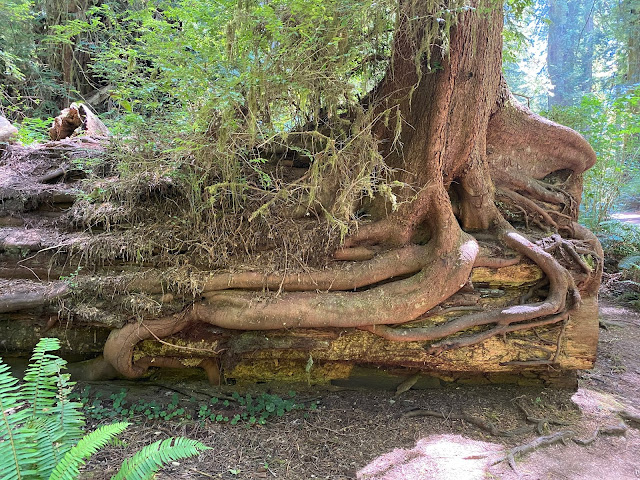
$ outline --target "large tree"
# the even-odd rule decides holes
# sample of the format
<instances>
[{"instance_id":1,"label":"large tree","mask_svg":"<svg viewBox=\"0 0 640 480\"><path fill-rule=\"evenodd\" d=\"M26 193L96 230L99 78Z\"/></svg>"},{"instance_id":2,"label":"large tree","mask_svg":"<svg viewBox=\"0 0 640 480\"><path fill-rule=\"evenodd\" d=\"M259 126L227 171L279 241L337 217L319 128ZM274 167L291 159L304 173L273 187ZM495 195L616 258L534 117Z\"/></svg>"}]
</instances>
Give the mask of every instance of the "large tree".
<instances>
[{"instance_id":1,"label":"large tree","mask_svg":"<svg viewBox=\"0 0 640 480\"><path fill-rule=\"evenodd\" d=\"M104 348L104 357L120 374L133 378L143 376L150 366L176 366L179 362L167 354L135 353L141 341L185 334L188 352L197 358L191 363L213 371L211 357L251 354L267 348L312 353L337 346L357 361L454 370L457 362L446 356L450 351L479 352L468 349L512 332L552 333L556 348L549 359L529 359L510 353L500 358L512 367L558 363L561 352L567 327L589 338L576 366L584 366L594 354L593 331L594 310L580 314L581 298L595 299L603 256L595 237L577 223L583 172L595 163L595 155L586 141L575 132L537 116L514 100L501 74L502 4L489 0L454 2L399 0L387 69L367 95L340 113L321 110L299 133L278 138L285 155L293 156L291 167L278 179L289 188L236 223L214 213L208 225L190 225L192 229L220 228L250 233L251 223L293 224L299 233L323 216L346 210L351 222L342 243L338 231L328 228L322 244L332 246L321 261L277 269L268 261L226 271L196 271L199 256L187 247L173 249L169 254L181 255L183 283L163 284L158 275L127 277L126 290L132 305L139 294L154 295L172 307L140 310L140 317L112 330ZM343 179L368 162L352 153L350 162L327 170L313 197L305 189L298 206L264 215L277 201L294 196L295 187L314 175L319 162L332 160L330 148L355 144L363 131L374 140L376 161L367 174L385 176L368 195L346 196ZM469 278L475 266L496 270L515 265L536 265L541 273L526 293L494 304L481 301ZM7 295L1 308L10 311L43 304L62 291ZM241 92L246 102L235 107L236 125L255 115L258 94L250 88ZM268 159L278 149L254 132L244 154ZM252 257L268 256L269 245L279 245L286 262L288 241L266 240L245 247ZM167 186L154 190L163 179L154 177L143 202L162 202L176 194ZM101 276L83 279L86 288L96 288L114 275L113 263L99 270ZM215 141L225 138L219 131L224 119L214 117L206 134ZM188 282L198 282L197 297L179 296ZM112 311L106 293L96 307L104 318ZM342 137L324 133L319 124L339 124ZM197 343L214 337L219 348L213 353ZM312 139L320 139L321 153L309 159ZM4 159L19 157L16 147L5 152ZM262 235L279 235L276 227ZM247 238L234 237L233 243L242 243ZM260 338L242 331L259 331ZM117 250L104 255L119 258ZM357 183L351 189L367 190ZM574 324L579 317L585 326ZM373 155L363 148L361 155Z\"/></svg>"}]
</instances>

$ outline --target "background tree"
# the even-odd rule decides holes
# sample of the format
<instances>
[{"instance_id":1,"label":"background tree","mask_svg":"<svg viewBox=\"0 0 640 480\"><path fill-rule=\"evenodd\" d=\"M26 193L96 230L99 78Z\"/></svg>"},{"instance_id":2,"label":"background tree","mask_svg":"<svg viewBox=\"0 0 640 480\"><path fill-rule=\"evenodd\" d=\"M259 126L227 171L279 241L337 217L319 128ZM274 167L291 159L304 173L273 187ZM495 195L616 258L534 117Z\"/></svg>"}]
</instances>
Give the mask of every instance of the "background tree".
<instances>
[{"instance_id":1,"label":"background tree","mask_svg":"<svg viewBox=\"0 0 640 480\"><path fill-rule=\"evenodd\" d=\"M597 2L584 2L575 0L567 1L549 0L548 52L547 59L549 75L553 86L553 95L549 97L549 107L556 105L568 105L572 103L573 98L591 90L593 54L594 14Z\"/></svg>"}]
</instances>

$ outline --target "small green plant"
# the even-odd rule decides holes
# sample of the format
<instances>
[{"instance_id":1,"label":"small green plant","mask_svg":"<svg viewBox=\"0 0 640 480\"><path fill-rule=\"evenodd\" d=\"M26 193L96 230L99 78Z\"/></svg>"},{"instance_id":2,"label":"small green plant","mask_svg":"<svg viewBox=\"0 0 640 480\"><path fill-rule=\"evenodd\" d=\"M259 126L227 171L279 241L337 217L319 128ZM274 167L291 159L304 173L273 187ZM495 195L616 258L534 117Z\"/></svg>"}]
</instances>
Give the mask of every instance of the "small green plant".
<instances>
[{"instance_id":1,"label":"small green plant","mask_svg":"<svg viewBox=\"0 0 640 480\"><path fill-rule=\"evenodd\" d=\"M129 423L121 422L103 426L85 436L83 429L85 422L81 404L71 400L70 393L74 383L69 380L69 375L62 372L66 365L66 361L48 352L59 349L59 340L54 338L43 338L37 344L21 385L10 373L9 367L0 360L0 473L0 480L72 480L78 478L80 467L95 453L128 427ZM158 441L144 448L123 462L120 470L112 479L149 479L166 463L195 455L209 448L199 442L183 438L170 438Z\"/></svg>"},{"instance_id":2,"label":"small green plant","mask_svg":"<svg viewBox=\"0 0 640 480\"><path fill-rule=\"evenodd\" d=\"M128 400L126 390L106 396L100 391L92 392L88 386L81 391L72 393L71 398L82 403L87 418L96 422L101 422L107 419L114 420L125 420L136 422L152 420L182 422L199 421L202 425L206 422L227 423L231 425L264 425L268 420L283 416L291 411L307 409L311 411L317 410L319 401L313 401L308 404L296 401L296 392L292 391L283 396L266 393L240 395L237 391L227 398L212 397L208 402L199 402L195 397L181 403L177 394L172 395L169 403L161 401Z\"/></svg>"},{"instance_id":3,"label":"small green plant","mask_svg":"<svg viewBox=\"0 0 640 480\"><path fill-rule=\"evenodd\" d=\"M73 273L72 271L69 275L60 277L60 280L64 281L70 286L68 287L74 288L78 286L77 277L80 272L83 268L79 265Z\"/></svg>"},{"instance_id":4,"label":"small green plant","mask_svg":"<svg viewBox=\"0 0 640 480\"><path fill-rule=\"evenodd\" d=\"M21 142L26 145L38 142L43 142L49 140L48 133L49 127L50 127L54 118L39 119L41 118L33 118L25 117L18 126L18 137Z\"/></svg>"},{"instance_id":5,"label":"small green plant","mask_svg":"<svg viewBox=\"0 0 640 480\"><path fill-rule=\"evenodd\" d=\"M621 259L625 257L632 257L636 255L640 252L640 230L637 226L614 219L611 219L600 223L595 231L600 241L605 252L605 257L612 257L616 259ZM619 268L626 268L622 264Z\"/></svg>"}]
</instances>

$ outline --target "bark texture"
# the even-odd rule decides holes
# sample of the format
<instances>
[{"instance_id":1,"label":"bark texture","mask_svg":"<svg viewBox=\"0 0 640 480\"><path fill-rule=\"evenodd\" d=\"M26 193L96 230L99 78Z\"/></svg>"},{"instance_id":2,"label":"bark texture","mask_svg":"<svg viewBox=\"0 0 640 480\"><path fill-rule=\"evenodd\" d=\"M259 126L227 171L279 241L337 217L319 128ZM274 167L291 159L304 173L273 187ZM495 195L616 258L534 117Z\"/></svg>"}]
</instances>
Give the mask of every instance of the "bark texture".
<instances>
[{"instance_id":1,"label":"bark texture","mask_svg":"<svg viewBox=\"0 0 640 480\"><path fill-rule=\"evenodd\" d=\"M603 257L597 239L577 223L583 172L595 162L595 153L579 134L533 114L514 100L501 76L502 12L494 3L478 1L475 10L464 12L451 33L448 55L430 57L442 65L432 73L420 75L416 65L421 37L406 26L412 19L430 16L401 1L390 69L366 101L370 108L390 111L391 118L374 126L386 161L403 187L397 194L398 209L377 198L361 206L365 220L334 255L328 269L275 273L256 271L207 273L195 298L162 282L161 276L148 265L136 269L122 261L94 268L98 276L77 275L80 282L113 291L111 297L104 292L72 321L112 329L104 347L104 359L122 376L138 379L155 366L188 365L205 369L210 379L219 378L218 366L233 377L269 376L275 365L304 364L311 358L325 362L327 377L344 375L344 365L363 364L410 367L440 373L518 372L524 369L587 369L595 357L597 334L596 297ZM66 292L59 289L34 290L36 281L52 276L76 279L69 253L80 250L89 233L67 232L63 244L43 245L51 224L42 223L39 233L17 224L28 216L28 204L18 216L15 207L3 217L6 252L12 238L14 248L24 248L33 233L30 251L38 258L27 263L12 259L2 274L25 283L24 289L0 297L0 307L6 311L47 305ZM66 143L62 141L42 146L36 151L6 150L2 164L46 157ZM56 189L43 186L53 179L63 179L67 193L70 178L64 167L61 174L41 171L31 190L51 202ZM110 313L115 297L141 302L139 319L122 318ZM6 199L16 187L6 182ZM73 111L64 113L59 125L69 120ZM402 124L401 132L390 126Z\"/></svg>"}]
</instances>

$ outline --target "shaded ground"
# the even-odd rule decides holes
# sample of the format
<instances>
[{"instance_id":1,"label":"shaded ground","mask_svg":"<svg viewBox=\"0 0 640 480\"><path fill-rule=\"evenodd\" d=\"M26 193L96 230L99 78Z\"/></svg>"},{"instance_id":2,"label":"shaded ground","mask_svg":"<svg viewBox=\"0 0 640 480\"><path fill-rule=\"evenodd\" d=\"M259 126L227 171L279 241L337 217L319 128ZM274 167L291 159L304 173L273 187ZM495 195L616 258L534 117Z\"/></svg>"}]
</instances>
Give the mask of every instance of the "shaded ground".
<instances>
[{"instance_id":1,"label":"shaded ground","mask_svg":"<svg viewBox=\"0 0 640 480\"><path fill-rule=\"evenodd\" d=\"M410 390L397 396L391 391L368 391L313 389L298 389L296 401L319 401L317 410L295 410L259 426L211 422L171 421L138 423L122 436L128 443L128 448L112 447L99 453L88 466L84 478L101 479L112 475L122 459L145 444L170 435L183 435L200 440L213 448L196 459L184 461L166 468L158 479L243 479L266 478L299 479L485 479L565 479L640 478L640 432L632 422L624 434L600 435L591 445L583 446L570 442L544 448L516 460L516 471L506 462L488 465L506 449L558 431L571 430L581 439L589 439L598 427L609 428L620 425L619 410L637 408L640 398L640 314L603 302L600 350L596 369L580 374L578 391L508 386L448 386L420 391ZM129 396L159 400L179 396L181 404L189 405L188 396L196 396L200 402L210 398L201 392L220 395L220 389L212 390L204 382L172 383L181 393L165 388L158 379L144 385L115 382L107 387L114 392L127 387ZM470 415L507 433L516 430L513 436L497 436L455 417ZM407 418L405 413L419 408L441 413L446 418L426 417ZM531 421L534 416L542 422Z\"/></svg>"}]
</instances>

